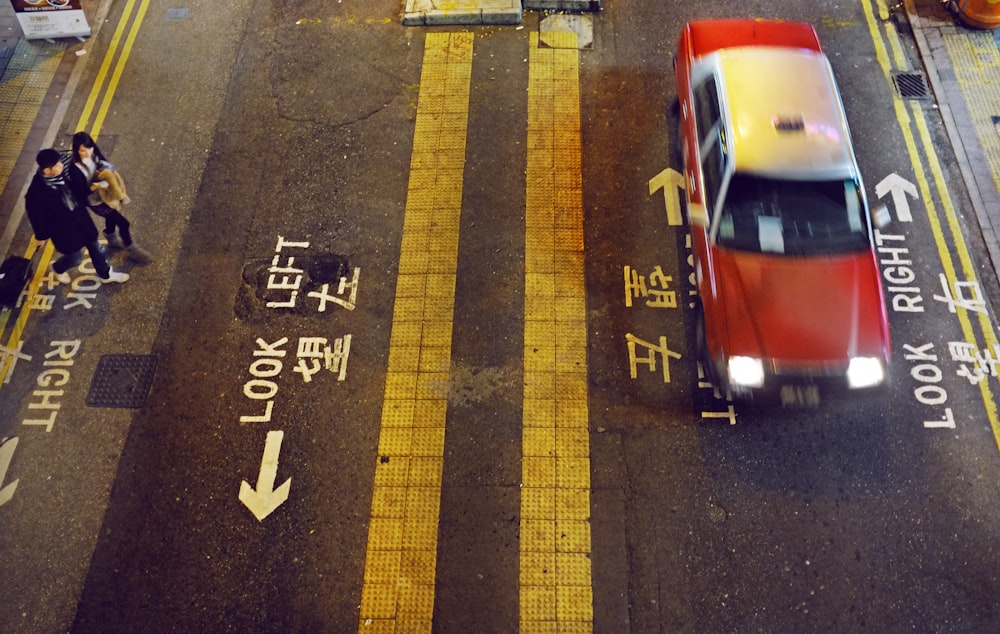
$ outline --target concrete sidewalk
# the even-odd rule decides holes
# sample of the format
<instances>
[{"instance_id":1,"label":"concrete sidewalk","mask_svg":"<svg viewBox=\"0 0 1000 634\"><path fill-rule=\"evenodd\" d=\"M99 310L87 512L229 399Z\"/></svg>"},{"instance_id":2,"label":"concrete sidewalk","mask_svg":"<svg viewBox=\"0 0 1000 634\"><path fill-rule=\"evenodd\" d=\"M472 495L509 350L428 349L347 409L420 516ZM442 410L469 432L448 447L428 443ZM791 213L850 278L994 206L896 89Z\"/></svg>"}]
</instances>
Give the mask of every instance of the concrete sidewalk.
<instances>
[{"instance_id":1,"label":"concrete sidewalk","mask_svg":"<svg viewBox=\"0 0 1000 634\"><path fill-rule=\"evenodd\" d=\"M1000 280L1000 159L1000 30L986 31L970 29L960 24L940 0L904 0L905 9L950 141L954 151L992 262L994 272Z\"/></svg>"},{"instance_id":2,"label":"concrete sidewalk","mask_svg":"<svg viewBox=\"0 0 1000 634\"><path fill-rule=\"evenodd\" d=\"M71 74L83 59L75 53L85 51L88 44L95 37L102 12L99 6L100 0L82 0L81 5L94 32L90 39L82 41L75 38L53 40L25 39L10 2L0 1L0 256L13 252L23 253L25 245L12 245L13 236L21 217L18 211L23 191L35 169L34 157L38 150L54 142L54 124L58 127L71 94Z\"/></svg>"}]
</instances>

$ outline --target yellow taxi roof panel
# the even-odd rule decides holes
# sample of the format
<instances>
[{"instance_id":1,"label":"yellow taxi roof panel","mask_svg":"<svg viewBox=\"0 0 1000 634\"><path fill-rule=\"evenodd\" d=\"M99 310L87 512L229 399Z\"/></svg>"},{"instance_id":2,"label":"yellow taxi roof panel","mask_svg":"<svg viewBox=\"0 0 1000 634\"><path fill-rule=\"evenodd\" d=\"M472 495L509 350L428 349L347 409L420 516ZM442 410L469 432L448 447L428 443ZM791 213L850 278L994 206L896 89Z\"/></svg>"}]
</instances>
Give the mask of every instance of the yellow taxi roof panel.
<instances>
[{"instance_id":1,"label":"yellow taxi roof panel","mask_svg":"<svg viewBox=\"0 0 1000 634\"><path fill-rule=\"evenodd\" d=\"M824 55L809 50L768 47L746 47L722 50L715 54L731 125L729 144L736 170L787 177L806 176L828 177L853 175L855 167L847 125L829 63Z\"/></svg>"}]
</instances>

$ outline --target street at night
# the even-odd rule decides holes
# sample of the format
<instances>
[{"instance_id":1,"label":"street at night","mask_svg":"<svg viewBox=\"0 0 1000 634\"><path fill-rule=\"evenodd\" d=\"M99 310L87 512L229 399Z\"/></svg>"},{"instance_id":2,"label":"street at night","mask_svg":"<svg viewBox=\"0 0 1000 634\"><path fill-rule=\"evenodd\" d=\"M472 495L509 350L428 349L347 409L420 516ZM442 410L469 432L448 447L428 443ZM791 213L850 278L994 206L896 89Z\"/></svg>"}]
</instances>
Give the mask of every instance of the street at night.
<instances>
[{"instance_id":1,"label":"street at night","mask_svg":"<svg viewBox=\"0 0 1000 634\"><path fill-rule=\"evenodd\" d=\"M88 38L27 39L10 30L0 83L6 183L0 197L1 252L30 257L36 272L17 305L0 316L0 632L995 632L1000 621L1000 351L994 317L1000 302L1000 192L1000 43L990 30L970 29L936 0L725 1L604 0L587 11L522 10L466 23L419 24L399 0L329 0L170 4L148 0L86 0L81 9L95 32ZM889 215L869 233L891 336L886 384L858 391L807 379L746 398L728 391L702 362L703 308L691 205L675 61L685 23L722 18L766 18L812 24L835 75L868 203ZM87 130L126 179L133 236L153 259L144 265L108 244L109 263L131 279L104 285L89 257L61 284L50 266L60 253L33 238L23 198L42 147L68 148L76 131ZM790 302L761 294L780 313L756 327L792 337L796 320L832 299L858 305L829 268ZM774 248L774 234L759 229L760 249Z\"/></svg>"}]
</instances>

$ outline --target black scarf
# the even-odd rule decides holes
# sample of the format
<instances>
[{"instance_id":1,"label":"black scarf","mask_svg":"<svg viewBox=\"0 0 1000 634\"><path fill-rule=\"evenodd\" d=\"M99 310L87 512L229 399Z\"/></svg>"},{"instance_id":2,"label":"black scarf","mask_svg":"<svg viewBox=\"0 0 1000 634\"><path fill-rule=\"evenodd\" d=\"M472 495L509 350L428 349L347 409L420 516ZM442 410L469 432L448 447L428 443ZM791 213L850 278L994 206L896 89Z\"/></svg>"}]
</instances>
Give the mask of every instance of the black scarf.
<instances>
[{"instance_id":1,"label":"black scarf","mask_svg":"<svg viewBox=\"0 0 1000 634\"><path fill-rule=\"evenodd\" d=\"M63 169L59 175L51 176L46 176L42 171L40 174L46 186L57 190L61 193L65 206L72 211L76 206L76 202L66 181L65 176L70 168L69 156L64 154L61 158L63 165Z\"/></svg>"}]
</instances>

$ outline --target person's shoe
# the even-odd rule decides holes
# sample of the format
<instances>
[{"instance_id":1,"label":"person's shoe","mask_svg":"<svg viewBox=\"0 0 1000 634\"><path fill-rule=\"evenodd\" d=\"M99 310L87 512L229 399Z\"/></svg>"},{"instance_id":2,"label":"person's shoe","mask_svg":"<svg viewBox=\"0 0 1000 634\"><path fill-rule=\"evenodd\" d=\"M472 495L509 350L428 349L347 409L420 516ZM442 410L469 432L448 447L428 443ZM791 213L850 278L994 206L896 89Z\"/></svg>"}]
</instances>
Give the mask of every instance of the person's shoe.
<instances>
[{"instance_id":1,"label":"person's shoe","mask_svg":"<svg viewBox=\"0 0 1000 634\"><path fill-rule=\"evenodd\" d=\"M64 284L70 284L72 280L70 276L67 272L59 273L53 269L53 274L55 278L59 283Z\"/></svg>"},{"instance_id":2,"label":"person's shoe","mask_svg":"<svg viewBox=\"0 0 1000 634\"><path fill-rule=\"evenodd\" d=\"M129 260L137 264L145 264L151 261L151 255L145 250L134 243L125 248Z\"/></svg>"},{"instance_id":3,"label":"person's shoe","mask_svg":"<svg viewBox=\"0 0 1000 634\"><path fill-rule=\"evenodd\" d=\"M102 279L102 283L122 283L127 282L130 276L128 274L124 273L117 272L113 270L109 270L109 276Z\"/></svg>"},{"instance_id":4,"label":"person's shoe","mask_svg":"<svg viewBox=\"0 0 1000 634\"><path fill-rule=\"evenodd\" d=\"M124 248L124 244L122 243L121 239L117 233L103 233L107 241L107 245L109 248L118 249Z\"/></svg>"}]
</instances>

